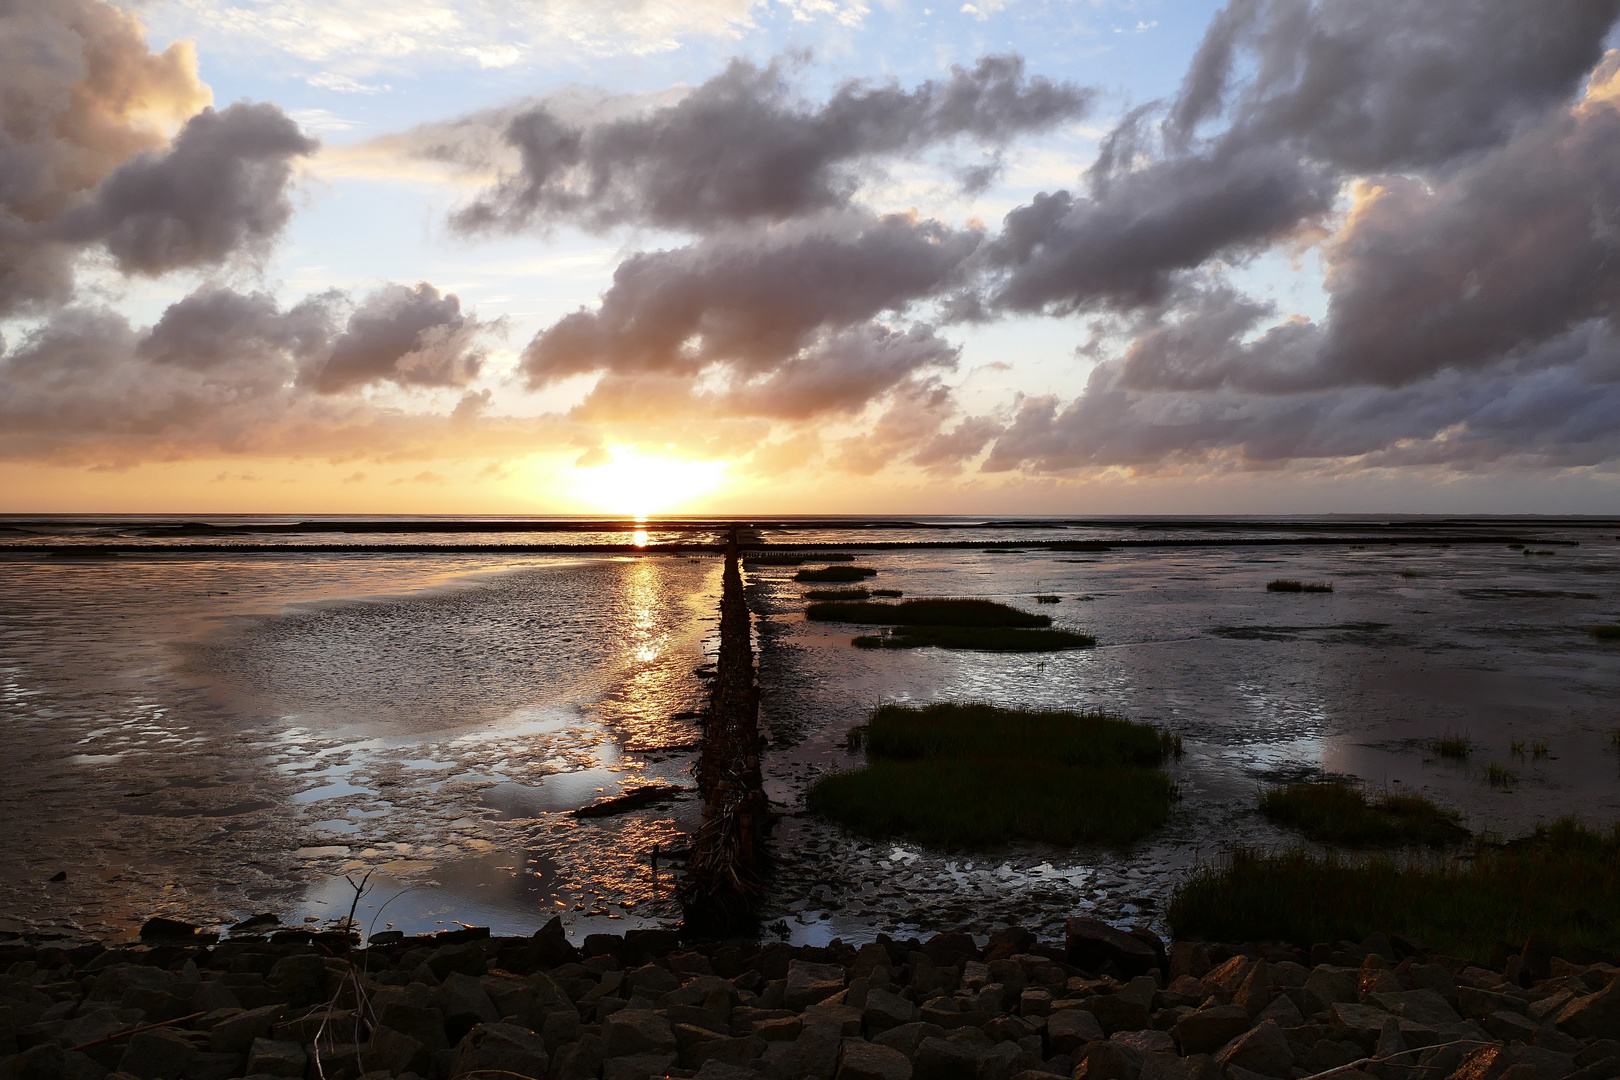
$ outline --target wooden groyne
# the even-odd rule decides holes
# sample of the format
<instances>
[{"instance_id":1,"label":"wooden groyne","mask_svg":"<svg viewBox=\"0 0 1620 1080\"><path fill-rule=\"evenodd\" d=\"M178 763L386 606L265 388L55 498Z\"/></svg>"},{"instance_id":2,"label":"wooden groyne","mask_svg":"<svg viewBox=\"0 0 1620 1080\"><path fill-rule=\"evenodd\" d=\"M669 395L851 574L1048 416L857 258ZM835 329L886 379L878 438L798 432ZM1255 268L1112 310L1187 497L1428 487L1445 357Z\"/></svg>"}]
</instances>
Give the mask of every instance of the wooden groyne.
<instances>
[{"instance_id":1,"label":"wooden groyne","mask_svg":"<svg viewBox=\"0 0 1620 1080\"><path fill-rule=\"evenodd\" d=\"M726 548L720 609L720 646L696 777L703 802L703 814L682 890L682 902L688 929L702 934L739 930L752 924L761 888L761 868L767 811L760 765L762 737L759 725L759 694L755 679L751 621L740 571L740 553L735 533Z\"/></svg>"}]
</instances>

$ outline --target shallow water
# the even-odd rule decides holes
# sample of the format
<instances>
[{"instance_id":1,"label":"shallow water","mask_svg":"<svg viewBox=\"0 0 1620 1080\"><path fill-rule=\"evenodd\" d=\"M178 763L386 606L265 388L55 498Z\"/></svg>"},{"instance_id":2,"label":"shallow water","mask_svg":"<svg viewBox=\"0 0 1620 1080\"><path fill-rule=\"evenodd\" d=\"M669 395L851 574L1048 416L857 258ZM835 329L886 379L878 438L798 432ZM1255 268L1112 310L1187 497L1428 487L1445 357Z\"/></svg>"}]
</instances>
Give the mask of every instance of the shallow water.
<instances>
[{"instance_id":1,"label":"shallow water","mask_svg":"<svg viewBox=\"0 0 1620 1080\"><path fill-rule=\"evenodd\" d=\"M1253 810L1260 785L1324 771L1360 776L1379 789L1424 791L1462 812L1472 828L1514 834L1567 812L1601 823L1619 818L1620 647L1593 640L1586 627L1620 620L1620 542L1608 531L1564 525L1539 534L1581 543L1541 557L1493 545L1173 549L1085 553L901 550L861 553L883 586L918 595L983 595L1031 608L1099 638L1095 650L1037 655L853 650L850 628L804 622L793 568L748 566L770 750L767 787L782 814L773 839L777 870L766 920L798 941L925 926L1047 925L1080 909L1123 920L1153 919L1184 868L1234 842L1285 843ZM347 913L361 875L372 874L358 906L366 924L420 931L465 921L521 933L560 913L574 934L676 918L668 857L653 878L650 853L680 848L698 813L690 796L610 819L575 819L567 811L645 779L689 786L720 574L715 557L321 554L289 551L244 557L186 554L83 561L20 556L0 563L0 737L10 772L0 791L0 927L111 934L157 912L224 924L262 909L317 922ZM965 856L855 838L799 813L804 787L822 771L857 764L841 747L846 731L879 701L960 699L1108 709L1183 733L1187 754L1172 770L1183 794L1166 829L1131 850L1066 850L1030 845ZM1466 734L1476 750L1462 765L1436 760L1423 747L1443 733ZM1332 594L1267 594L1264 582L1281 577L1333 581ZM876 539L1009 538L978 526ZM1550 757L1519 761L1510 741L1547 741ZM805 532L815 542L855 543L868 532ZM1492 762L1519 774L1508 788L1484 783ZM104 542L128 523L77 532Z\"/></svg>"}]
</instances>

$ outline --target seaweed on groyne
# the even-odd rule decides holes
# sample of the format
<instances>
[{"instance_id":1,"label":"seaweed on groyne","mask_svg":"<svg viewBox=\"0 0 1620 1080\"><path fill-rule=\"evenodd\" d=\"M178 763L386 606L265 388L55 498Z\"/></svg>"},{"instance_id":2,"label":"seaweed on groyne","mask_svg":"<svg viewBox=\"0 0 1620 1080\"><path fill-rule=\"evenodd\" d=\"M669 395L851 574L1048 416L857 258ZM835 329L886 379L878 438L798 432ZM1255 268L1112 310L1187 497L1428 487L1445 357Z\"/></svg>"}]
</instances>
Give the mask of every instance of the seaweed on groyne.
<instances>
[{"instance_id":1,"label":"seaweed on groyne","mask_svg":"<svg viewBox=\"0 0 1620 1080\"><path fill-rule=\"evenodd\" d=\"M687 929L703 934L751 927L762 891L761 866L766 810L760 763L759 693L755 678L751 623L740 572L739 548L734 530L726 548L720 608L720 643L701 752L695 771L704 809L681 893Z\"/></svg>"}]
</instances>

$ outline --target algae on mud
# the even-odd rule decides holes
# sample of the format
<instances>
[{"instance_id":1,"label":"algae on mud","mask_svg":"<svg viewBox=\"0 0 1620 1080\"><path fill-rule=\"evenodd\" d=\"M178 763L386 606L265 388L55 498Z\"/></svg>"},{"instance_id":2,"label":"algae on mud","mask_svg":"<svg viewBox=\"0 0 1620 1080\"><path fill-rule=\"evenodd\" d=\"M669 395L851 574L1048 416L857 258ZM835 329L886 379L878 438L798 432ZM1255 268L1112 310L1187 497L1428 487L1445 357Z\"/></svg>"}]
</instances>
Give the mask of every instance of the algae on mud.
<instances>
[{"instance_id":1,"label":"algae on mud","mask_svg":"<svg viewBox=\"0 0 1620 1080\"><path fill-rule=\"evenodd\" d=\"M1165 821L1177 790L1161 766L1166 758L1179 754L1179 740L1152 726L1097 712L1010 709L984 704L939 703L927 706L881 705L852 736L852 744L866 748L867 764L861 769L822 777L807 792L807 808L861 833L905 836L951 848L977 848L1020 839L1062 844L1091 843L1124 844L1140 838Z\"/></svg>"},{"instance_id":2,"label":"algae on mud","mask_svg":"<svg viewBox=\"0 0 1620 1080\"><path fill-rule=\"evenodd\" d=\"M1386 795L1370 800L1365 791L1347 782L1332 780L1291 784L1264 792L1258 807L1268 819L1320 842L1353 846L1394 846L1410 844L1440 847L1467 840L1471 834L1462 825L1459 816L1418 795Z\"/></svg>"},{"instance_id":3,"label":"algae on mud","mask_svg":"<svg viewBox=\"0 0 1620 1080\"><path fill-rule=\"evenodd\" d=\"M950 649L995 652L1050 652L1093 647L1096 642L1094 636L1062 630L982 627L922 626L905 626L881 635L860 635L851 640L854 647L866 649L906 649L932 647Z\"/></svg>"},{"instance_id":4,"label":"algae on mud","mask_svg":"<svg viewBox=\"0 0 1620 1080\"><path fill-rule=\"evenodd\" d=\"M1373 930L1404 936L1443 953L1485 961L1496 942L1521 942L1536 934L1553 941L1557 955L1575 959L1585 950L1620 951L1620 825L1602 833L1568 817L1502 846L1479 842L1466 856L1442 860L1378 854L1369 856L1318 855L1301 850L1270 852L1244 847L1234 849L1226 863L1201 865L1173 893L1167 916L1177 936L1239 941L1282 940L1305 946L1321 941L1359 940Z\"/></svg>"},{"instance_id":5,"label":"algae on mud","mask_svg":"<svg viewBox=\"0 0 1620 1080\"><path fill-rule=\"evenodd\" d=\"M869 602L815 603L806 607L806 618L813 621L834 621L866 625L975 627L986 628L1045 628L1051 625L1051 617L1027 613L1007 605L988 600L969 598L909 599L897 604Z\"/></svg>"}]
</instances>

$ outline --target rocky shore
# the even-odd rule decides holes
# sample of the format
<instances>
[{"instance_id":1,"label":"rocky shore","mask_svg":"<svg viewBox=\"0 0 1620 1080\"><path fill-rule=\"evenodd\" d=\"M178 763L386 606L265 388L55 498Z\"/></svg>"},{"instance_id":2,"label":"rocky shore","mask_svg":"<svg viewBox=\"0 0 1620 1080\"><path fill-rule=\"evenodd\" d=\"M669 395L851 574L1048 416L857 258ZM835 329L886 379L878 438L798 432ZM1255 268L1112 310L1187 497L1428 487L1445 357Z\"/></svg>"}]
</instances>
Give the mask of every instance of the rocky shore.
<instances>
[{"instance_id":1,"label":"rocky shore","mask_svg":"<svg viewBox=\"0 0 1620 1080\"><path fill-rule=\"evenodd\" d=\"M1076 918L1059 944L1010 928L980 940L963 933L820 947L741 941L686 945L667 929L590 936L576 949L556 920L530 938L492 937L479 927L420 937L382 932L361 950L342 932L239 932L222 941L155 919L133 945L0 944L0 1080L230 1080L237 1077L337 1080L527 1077L536 1080L646 1080L651 1077L751 1080L1285 1080L1330 1075L1347 1080L1607 1080L1620 1075L1620 967L1562 960L1539 938L1492 968L1382 937L1311 948L1164 943L1147 930L1124 932L1096 920Z\"/></svg>"}]
</instances>

